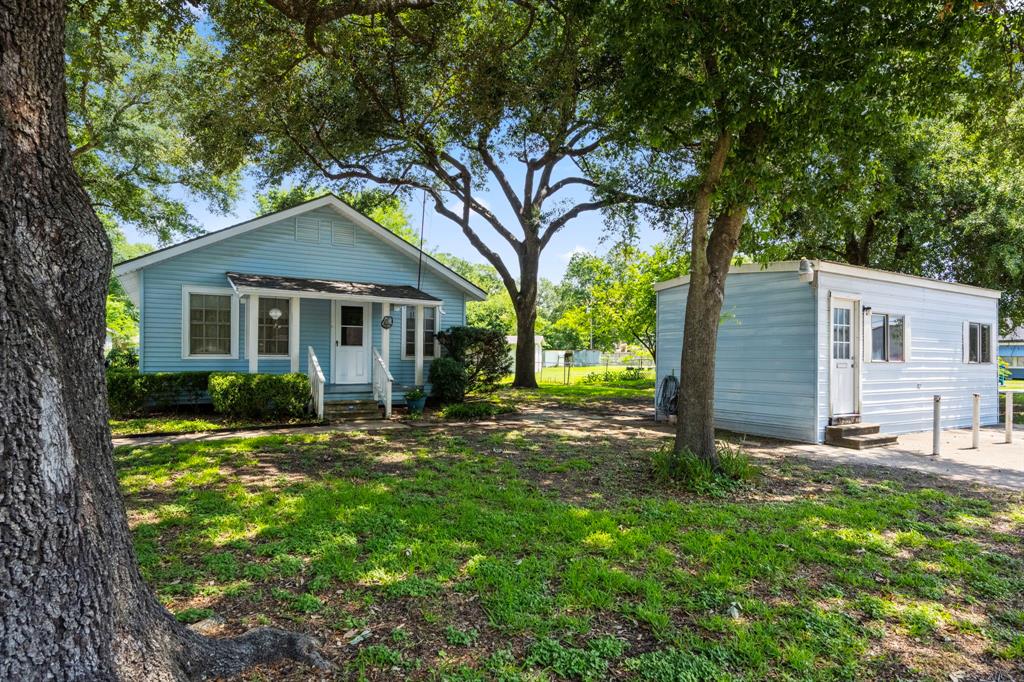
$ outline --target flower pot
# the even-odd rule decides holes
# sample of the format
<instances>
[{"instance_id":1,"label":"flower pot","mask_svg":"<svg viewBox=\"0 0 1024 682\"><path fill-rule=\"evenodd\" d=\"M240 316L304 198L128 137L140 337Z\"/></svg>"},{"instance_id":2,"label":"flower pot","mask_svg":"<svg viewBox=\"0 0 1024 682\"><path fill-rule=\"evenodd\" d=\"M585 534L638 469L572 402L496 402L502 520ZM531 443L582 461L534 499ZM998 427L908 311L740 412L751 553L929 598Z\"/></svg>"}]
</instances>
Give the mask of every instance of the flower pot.
<instances>
[{"instance_id":1,"label":"flower pot","mask_svg":"<svg viewBox=\"0 0 1024 682\"><path fill-rule=\"evenodd\" d=\"M424 395L423 397L411 399L406 397L406 404L410 412L414 414L418 414L423 412L427 398Z\"/></svg>"}]
</instances>

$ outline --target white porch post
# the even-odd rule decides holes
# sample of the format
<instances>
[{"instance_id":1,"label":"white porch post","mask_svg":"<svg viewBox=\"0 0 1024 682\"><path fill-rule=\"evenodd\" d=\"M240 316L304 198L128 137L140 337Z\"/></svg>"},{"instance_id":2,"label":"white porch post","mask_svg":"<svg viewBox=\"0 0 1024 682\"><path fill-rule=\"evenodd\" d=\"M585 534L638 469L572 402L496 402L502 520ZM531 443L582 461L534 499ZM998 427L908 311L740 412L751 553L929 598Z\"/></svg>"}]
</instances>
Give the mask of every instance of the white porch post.
<instances>
[{"instance_id":1,"label":"white porch post","mask_svg":"<svg viewBox=\"0 0 1024 682\"><path fill-rule=\"evenodd\" d=\"M382 328L381 331L381 346L380 351L385 369L389 367L390 341L391 330ZM387 317L391 314L390 310L391 308L390 303L385 302L381 304L381 318Z\"/></svg>"},{"instance_id":2,"label":"white porch post","mask_svg":"<svg viewBox=\"0 0 1024 682\"><path fill-rule=\"evenodd\" d=\"M252 374L258 373L258 329L259 297L254 294L249 294L247 304L247 320L246 343L248 363L248 372Z\"/></svg>"},{"instance_id":3,"label":"white porch post","mask_svg":"<svg viewBox=\"0 0 1024 682\"><path fill-rule=\"evenodd\" d=\"M291 297L289 300L289 342L290 370L293 374L299 372L300 364L300 297Z\"/></svg>"},{"instance_id":4,"label":"white porch post","mask_svg":"<svg viewBox=\"0 0 1024 682\"><path fill-rule=\"evenodd\" d=\"M415 352L415 382L416 386L420 386L424 385L423 376L424 352L424 310L423 305L416 305L415 308L416 315L415 320L415 338L414 342Z\"/></svg>"}]
</instances>

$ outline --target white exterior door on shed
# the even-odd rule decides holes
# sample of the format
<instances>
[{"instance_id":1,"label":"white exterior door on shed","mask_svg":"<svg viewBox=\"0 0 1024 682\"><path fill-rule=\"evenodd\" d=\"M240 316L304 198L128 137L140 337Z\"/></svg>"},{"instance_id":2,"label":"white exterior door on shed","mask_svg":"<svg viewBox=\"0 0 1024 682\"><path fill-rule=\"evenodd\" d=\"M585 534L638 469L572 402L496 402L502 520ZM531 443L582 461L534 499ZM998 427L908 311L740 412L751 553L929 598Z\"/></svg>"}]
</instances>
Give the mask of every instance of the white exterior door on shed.
<instances>
[{"instance_id":1,"label":"white exterior door on shed","mask_svg":"<svg viewBox=\"0 0 1024 682\"><path fill-rule=\"evenodd\" d=\"M858 413L857 400L859 377L859 350L857 341L860 337L858 326L857 303L854 299L831 297L830 330L830 364L829 368L830 404L830 416L850 416Z\"/></svg>"},{"instance_id":2,"label":"white exterior door on shed","mask_svg":"<svg viewBox=\"0 0 1024 682\"><path fill-rule=\"evenodd\" d=\"M352 304L336 302L335 318L333 372L333 384L367 384L371 381L369 377L370 349L371 344L370 335L371 311L369 304Z\"/></svg>"}]
</instances>

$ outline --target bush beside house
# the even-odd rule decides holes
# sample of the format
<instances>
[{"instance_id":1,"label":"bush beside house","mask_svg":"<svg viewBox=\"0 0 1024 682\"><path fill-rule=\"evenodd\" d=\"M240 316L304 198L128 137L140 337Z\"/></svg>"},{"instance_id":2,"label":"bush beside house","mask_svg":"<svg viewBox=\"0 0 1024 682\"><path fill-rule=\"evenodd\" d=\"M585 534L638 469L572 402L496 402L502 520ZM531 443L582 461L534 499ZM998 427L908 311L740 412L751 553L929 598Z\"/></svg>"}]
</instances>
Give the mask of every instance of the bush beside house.
<instances>
[{"instance_id":1,"label":"bush beside house","mask_svg":"<svg viewBox=\"0 0 1024 682\"><path fill-rule=\"evenodd\" d=\"M112 416L119 418L129 417L151 412L165 412L181 406L197 407L208 394L215 411L229 416L250 418L267 417L296 417L305 414L310 395L308 379L304 374L258 375L231 373L192 372L140 374L137 370L125 368L109 368L107 372L108 401Z\"/></svg>"},{"instance_id":2,"label":"bush beside house","mask_svg":"<svg viewBox=\"0 0 1024 682\"><path fill-rule=\"evenodd\" d=\"M437 333L437 339L447 354L431 363L430 380L433 387L433 395L446 404L463 402L467 392L484 393L495 390L498 384L511 370L512 359L509 345L503 333L490 329L477 327L459 326Z\"/></svg>"}]
</instances>

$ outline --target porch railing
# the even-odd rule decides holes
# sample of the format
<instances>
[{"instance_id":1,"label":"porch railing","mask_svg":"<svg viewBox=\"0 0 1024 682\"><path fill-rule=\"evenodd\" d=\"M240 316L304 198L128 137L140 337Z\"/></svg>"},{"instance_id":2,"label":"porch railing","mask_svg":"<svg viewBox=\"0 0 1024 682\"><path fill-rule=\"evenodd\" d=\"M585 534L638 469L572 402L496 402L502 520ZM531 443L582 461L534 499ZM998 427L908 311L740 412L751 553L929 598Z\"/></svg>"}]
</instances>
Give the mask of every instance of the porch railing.
<instances>
[{"instance_id":1,"label":"porch railing","mask_svg":"<svg viewBox=\"0 0 1024 682\"><path fill-rule=\"evenodd\" d=\"M307 372L310 384L312 405L318 419L323 419L324 415L324 396L326 383L324 375L319 363L313 347L309 346L307 351L308 361Z\"/></svg>"},{"instance_id":2,"label":"porch railing","mask_svg":"<svg viewBox=\"0 0 1024 682\"><path fill-rule=\"evenodd\" d=\"M390 418L392 411L392 387L394 379L378 350L374 347L373 352L372 379L373 391L374 399L379 402L383 402L385 410L385 418Z\"/></svg>"}]
</instances>

